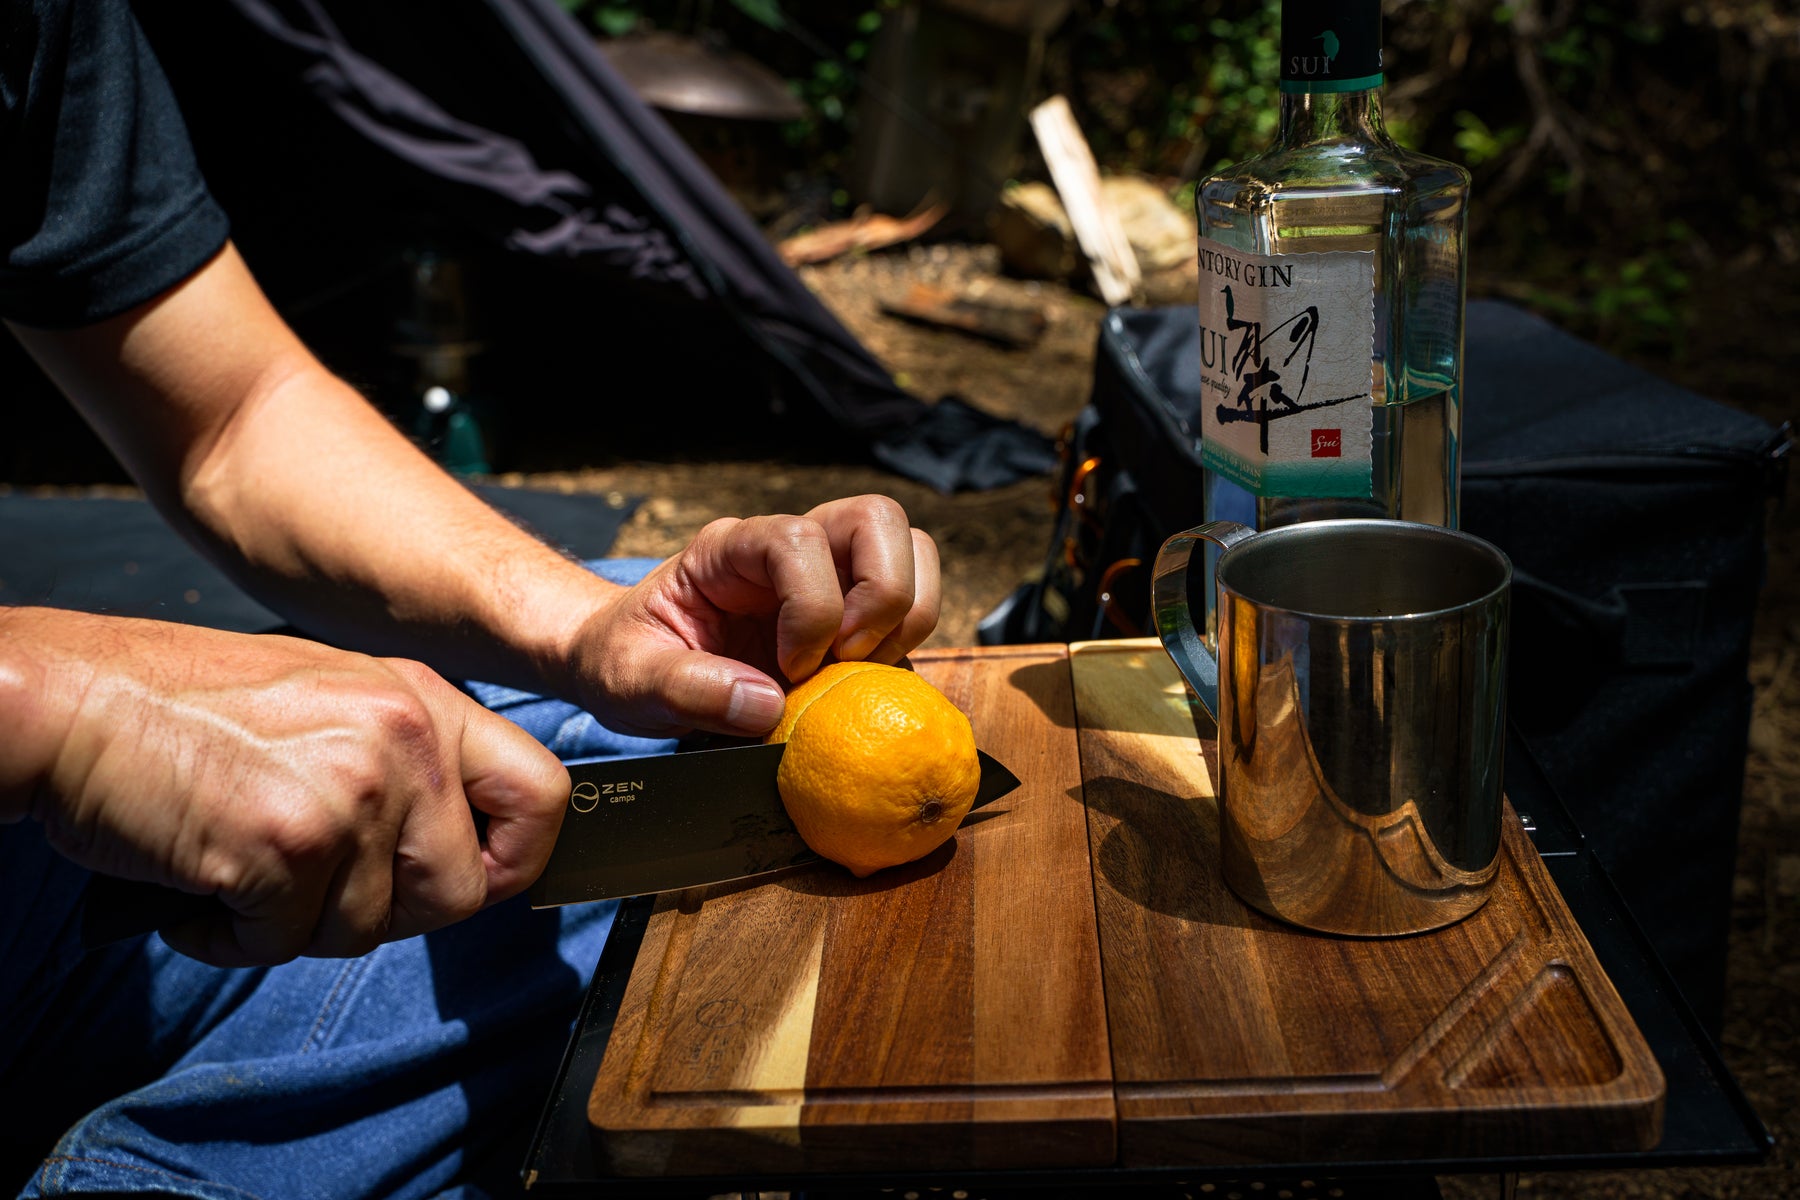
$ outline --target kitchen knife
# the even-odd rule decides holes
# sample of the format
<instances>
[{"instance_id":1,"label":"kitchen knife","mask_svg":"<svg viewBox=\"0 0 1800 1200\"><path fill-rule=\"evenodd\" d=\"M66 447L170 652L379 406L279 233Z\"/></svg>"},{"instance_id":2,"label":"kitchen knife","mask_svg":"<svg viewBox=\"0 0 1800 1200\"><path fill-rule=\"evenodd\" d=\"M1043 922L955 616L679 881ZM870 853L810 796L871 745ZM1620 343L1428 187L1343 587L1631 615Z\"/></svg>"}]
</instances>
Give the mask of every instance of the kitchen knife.
<instances>
[{"instance_id":1,"label":"kitchen knife","mask_svg":"<svg viewBox=\"0 0 1800 1200\"><path fill-rule=\"evenodd\" d=\"M618 758L568 764L572 787L564 822L546 869L528 893L532 906L541 907L651 893L743 879L822 860L803 842L780 801L775 775L786 743L745 745L637 758ZM81 921L83 946L93 948L175 924L206 912L217 901L162 886L95 875L88 885ZM973 808L982 807L1014 790L1020 782L1004 765L980 751L981 776Z\"/></svg>"},{"instance_id":2,"label":"kitchen knife","mask_svg":"<svg viewBox=\"0 0 1800 1200\"><path fill-rule=\"evenodd\" d=\"M821 859L805 844L785 810L775 781L785 742L569 765L573 785L568 812L549 862L528 896L535 907L652 893L741 879ZM981 776L973 808L992 802L1019 786L1016 776L985 752L979 752Z\"/></svg>"}]
</instances>

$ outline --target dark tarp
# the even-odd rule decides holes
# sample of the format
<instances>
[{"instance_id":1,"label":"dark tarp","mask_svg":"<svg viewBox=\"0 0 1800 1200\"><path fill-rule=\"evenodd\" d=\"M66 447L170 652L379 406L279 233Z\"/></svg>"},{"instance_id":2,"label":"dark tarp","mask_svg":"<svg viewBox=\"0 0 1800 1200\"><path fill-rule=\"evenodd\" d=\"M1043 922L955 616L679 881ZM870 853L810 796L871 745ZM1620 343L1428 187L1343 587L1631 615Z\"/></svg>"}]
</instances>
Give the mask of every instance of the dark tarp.
<instances>
[{"instance_id":1,"label":"dark tarp","mask_svg":"<svg viewBox=\"0 0 1800 1200\"><path fill-rule=\"evenodd\" d=\"M180 537L145 500L107 497L14 495L0 495L0 605L43 605L81 611L168 620L244 633L265 632L286 627L281 618L252 598ZM567 495L523 488L480 485L476 493L515 522L576 559L606 557L621 527L637 508L636 500L581 493Z\"/></svg>"},{"instance_id":2,"label":"dark tarp","mask_svg":"<svg viewBox=\"0 0 1800 1200\"><path fill-rule=\"evenodd\" d=\"M865 455L943 491L994 486L1053 467L1053 447L1042 434L954 401L931 406L905 392L777 256L754 223L668 125L613 74L587 32L551 0L140 0L134 5L176 89L210 183L232 217L236 241L277 305L330 363L379 398L406 395L409 369L391 353L403 253L429 246L466 262L483 354L473 360L503 467L515 451L545 466L574 465L575 455L651 448L773 447L837 457Z\"/></svg>"}]
</instances>

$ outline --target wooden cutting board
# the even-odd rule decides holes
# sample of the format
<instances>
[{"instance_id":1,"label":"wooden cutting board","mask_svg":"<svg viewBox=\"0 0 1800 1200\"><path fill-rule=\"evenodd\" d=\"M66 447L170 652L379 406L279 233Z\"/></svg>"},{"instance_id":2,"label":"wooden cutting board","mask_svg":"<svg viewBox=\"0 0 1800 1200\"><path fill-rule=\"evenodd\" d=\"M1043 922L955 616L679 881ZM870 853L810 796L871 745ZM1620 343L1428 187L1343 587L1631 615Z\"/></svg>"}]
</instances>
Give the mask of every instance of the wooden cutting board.
<instances>
[{"instance_id":1,"label":"wooden cutting board","mask_svg":"<svg viewBox=\"0 0 1800 1200\"><path fill-rule=\"evenodd\" d=\"M695 889L662 898L653 914L590 1097L589 1113L602 1163L620 1175L691 1175L719 1171L1106 1165L1115 1159L1111 1073L1067 655L1062 646L914 654L915 667L972 718L977 743L1020 777L1019 789L969 817L952 842L925 860L860 881L830 863L777 877L770 883Z\"/></svg>"},{"instance_id":2,"label":"wooden cutting board","mask_svg":"<svg viewBox=\"0 0 1800 1200\"><path fill-rule=\"evenodd\" d=\"M1659 1139L1664 1078L1510 809L1506 814L1500 875L1488 904L1454 927L1400 939L1349 939L1310 934L1264 917L1230 893L1217 868L1216 741L1198 736L1186 689L1160 643L1149 639L1079 644L1071 654L1114 1066L1121 1164L1129 1166L1248 1161L1339 1161L1648 1147Z\"/></svg>"},{"instance_id":3,"label":"wooden cutting board","mask_svg":"<svg viewBox=\"0 0 1800 1200\"><path fill-rule=\"evenodd\" d=\"M1383 941L1322 937L1281 926L1239 903L1218 877L1209 742L1198 736L1185 690L1158 643L1139 641L916 653L914 665L972 718L978 743L1021 777L1021 788L968 820L953 842L925 861L859 881L832 865L661 897L647 931L590 1096L589 1117L601 1163L618 1176L683 1176L725 1171L940 1169L1356 1160L1621 1148L1653 1144L1660 1131L1662 1079L1654 1061L1509 810L1499 892L1481 912L1447 931Z\"/></svg>"}]
</instances>

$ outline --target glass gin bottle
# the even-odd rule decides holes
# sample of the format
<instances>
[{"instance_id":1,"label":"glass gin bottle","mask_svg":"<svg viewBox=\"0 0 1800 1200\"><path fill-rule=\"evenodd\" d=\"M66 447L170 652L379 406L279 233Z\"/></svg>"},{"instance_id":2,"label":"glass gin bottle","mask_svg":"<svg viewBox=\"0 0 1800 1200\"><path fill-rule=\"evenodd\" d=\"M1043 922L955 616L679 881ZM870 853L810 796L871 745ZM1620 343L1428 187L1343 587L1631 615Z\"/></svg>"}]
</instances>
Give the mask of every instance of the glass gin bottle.
<instances>
[{"instance_id":1,"label":"glass gin bottle","mask_svg":"<svg viewBox=\"0 0 1800 1200\"><path fill-rule=\"evenodd\" d=\"M1329 517L1373 516L1457 526L1468 174L1462 167L1408 151L1387 134L1381 114L1381 17L1379 0L1283 0L1279 136L1268 151L1207 178L1195 193L1199 225L1203 488L1206 519L1231 519L1259 529Z\"/></svg>"}]
</instances>

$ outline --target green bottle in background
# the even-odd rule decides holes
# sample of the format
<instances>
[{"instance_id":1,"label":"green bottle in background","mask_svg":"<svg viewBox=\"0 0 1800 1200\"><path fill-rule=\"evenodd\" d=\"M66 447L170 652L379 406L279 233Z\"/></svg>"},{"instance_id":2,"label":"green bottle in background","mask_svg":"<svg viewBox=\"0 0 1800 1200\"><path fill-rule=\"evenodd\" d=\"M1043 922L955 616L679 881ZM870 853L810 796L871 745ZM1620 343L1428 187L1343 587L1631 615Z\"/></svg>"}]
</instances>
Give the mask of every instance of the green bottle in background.
<instances>
[{"instance_id":1,"label":"green bottle in background","mask_svg":"<svg viewBox=\"0 0 1800 1200\"><path fill-rule=\"evenodd\" d=\"M408 250L403 257L404 287L395 328L395 353L414 363L406 419L415 442L449 471L460 475L490 473L486 442L472 401L470 361L484 350L473 334L468 292L461 261L453 255L428 245Z\"/></svg>"}]
</instances>

